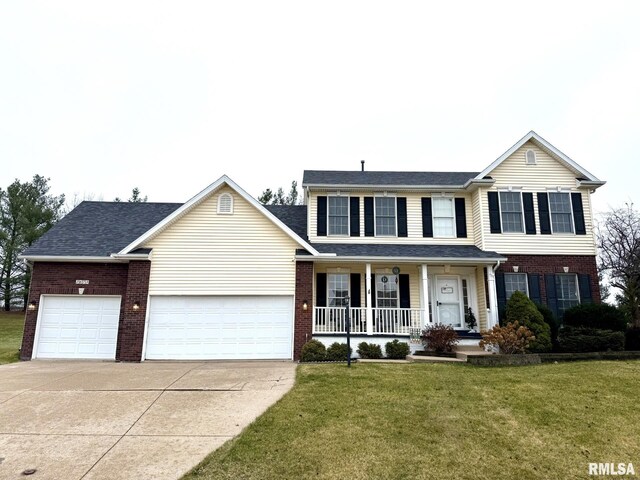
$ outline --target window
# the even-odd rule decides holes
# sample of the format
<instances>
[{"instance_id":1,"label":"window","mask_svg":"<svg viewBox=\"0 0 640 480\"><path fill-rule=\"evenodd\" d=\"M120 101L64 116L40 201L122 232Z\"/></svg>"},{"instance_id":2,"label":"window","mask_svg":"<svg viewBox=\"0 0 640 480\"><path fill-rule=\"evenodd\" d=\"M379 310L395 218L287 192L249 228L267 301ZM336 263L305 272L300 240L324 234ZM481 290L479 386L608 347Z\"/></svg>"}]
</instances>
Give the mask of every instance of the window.
<instances>
[{"instance_id":1,"label":"window","mask_svg":"<svg viewBox=\"0 0 640 480\"><path fill-rule=\"evenodd\" d=\"M345 299L349 294L349 274L346 273L342 274L327 274L327 281L328 285L327 294L327 305L331 307L345 306Z\"/></svg>"},{"instance_id":2,"label":"window","mask_svg":"<svg viewBox=\"0 0 640 480\"><path fill-rule=\"evenodd\" d=\"M500 207L503 232L516 232L521 233L524 231L523 226L523 213L521 192L500 192Z\"/></svg>"},{"instance_id":3,"label":"window","mask_svg":"<svg viewBox=\"0 0 640 480\"><path fill-rule=\"evenodd\" d=\"M396 236L396 197L375 197L375 232L376 236Z\"/></svg>"},{"instance_id":4,"label":"window","mask_svg":"<svg viewBox=\"0 0 640 480\"><path fill-rule=\"evenodd\" d=\"M376 275L376 304L377 308L398 308L399 305L398 296L399 291L398 286L398 275L385 274L383 275Z\"/></svg>"},{"instance_id":5,"label":"window","mask_svg":"<svg viewBox=\"0 0 640 480\"><path fill-rule=\"evenodd\" d=\"M217 209L217 213L222 214L233 214L233 198L231 194L227 193L224 193L218 196Z\"/></svg>"},{"instance_id":6,"label":"window","mask_svg":"<svg viewBox=\"0 0 640 480\"><path fill-rule=\"evenodd\" d=\"M526 153L526 164L529 165L535 165L536 163L536 155L534 150L527 150Z\"/></svg>"},{"instance_id":7,"label":"window","mask_svg":"<svg viewBox=\"0 0 640 480\"><path fill-rule=\"evenodd\" d=\"M434 237L455 237L455 218L454 199L450 197L432 197L433 221L433 231Z\"/></svg>"},{"instance_id":8,"label":"window","mask_svg":"<svg viewBox=\"0 0 640 480\"><path fill-rule=\"evenodd\" d=\"M349 221L348 217L349 211L348 205L349 201L349 197L341 196L328 196L328 231L329 235L348 235Z\"/></svg>"},{"instance_id":9,"label":"window","mask_svg":"<svg viewBox=\"0 0 640 480\"><path fill-rule=\"evenodd\" d=\"M577 276L573 274L556 274L556 287L558 295L557 301L558 303L558 310L561 318L565 311L574 306L580 304L578 289Z\"/></svg>"},{"instance_id":10,"label":"window","mask_svg":"<svg viewBox=\"0 0 640 480\"><path fill-rule=\"evenodd\" d=\"M515 291L520 291L524 293L528 296L527 274L523 273L505 273L504 277L505 285L506 298L509 299Z\"/></svg>"},{"instance_id":11,"label":"window","mask_svg":"<svg viewBox=\"0 0 640 480\"><path fill-rule=\"evenodd\" d=\"M549 192L549 209L551 217L552 231L554 233L573 233L573 226L572 209L570 195L569 193Z\"/></svg>"}]
</instances>

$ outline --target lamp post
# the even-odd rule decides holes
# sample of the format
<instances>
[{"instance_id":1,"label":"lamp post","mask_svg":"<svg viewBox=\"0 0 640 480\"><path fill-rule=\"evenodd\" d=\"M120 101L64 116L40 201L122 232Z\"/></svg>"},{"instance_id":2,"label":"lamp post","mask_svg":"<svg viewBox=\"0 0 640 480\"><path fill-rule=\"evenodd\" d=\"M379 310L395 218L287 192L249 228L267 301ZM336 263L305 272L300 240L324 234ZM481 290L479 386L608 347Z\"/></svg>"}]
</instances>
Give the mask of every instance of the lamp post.
<instances>
[{"instance_id":1,"label":"lamp post","mask_svg":"<svg viewBox=\"0 0 640 480\"><path fill-rule=\"evenodd\" d=\"M351 359L350 336L350 317L349 300L349 296L345 296L343 302L345 306L345 329L346 333L347 351L347 364L349 368L351 365Z\"/></svg>"}]
</instances>

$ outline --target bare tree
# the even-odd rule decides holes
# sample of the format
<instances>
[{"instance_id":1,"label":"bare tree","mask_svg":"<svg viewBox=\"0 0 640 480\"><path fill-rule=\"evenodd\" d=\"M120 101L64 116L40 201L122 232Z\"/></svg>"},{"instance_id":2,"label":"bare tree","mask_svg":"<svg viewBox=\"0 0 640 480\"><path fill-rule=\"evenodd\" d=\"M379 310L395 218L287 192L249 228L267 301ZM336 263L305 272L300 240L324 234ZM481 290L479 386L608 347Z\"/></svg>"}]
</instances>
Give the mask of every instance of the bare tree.
<instances>
[{"instance_id":1,"label":"bare tree","mask_svg":"<svg viewBox=\"0 0 640 480\"><path fill-rule=\"evenodd\" d=\"M613 209L606 213L598 226L597 235L600 269L607 274L612 287L619 289L621 307L627 312L634 327L640 328L640 215L634 208L633 203L628 203L625 207Z\"/></svg>"}]
</instances>

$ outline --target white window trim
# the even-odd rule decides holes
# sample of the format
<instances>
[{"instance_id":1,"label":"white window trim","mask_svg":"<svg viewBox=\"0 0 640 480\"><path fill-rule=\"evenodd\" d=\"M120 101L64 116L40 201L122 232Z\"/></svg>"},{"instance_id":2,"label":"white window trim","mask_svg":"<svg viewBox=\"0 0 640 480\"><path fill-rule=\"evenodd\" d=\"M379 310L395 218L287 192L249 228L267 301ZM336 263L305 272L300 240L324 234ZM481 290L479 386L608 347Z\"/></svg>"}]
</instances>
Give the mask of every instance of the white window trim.
<instances>
[{"instance_id":1,"label":"white window trim","mask_svg":"<svg viewBox=\"0 0 640 480\"><path fill-rule=\"evenodd\" d=\"M561 236L575 236L575 222L573 214L573 205L571 195L571 191L558 187L557 189L548 189L547 194L547 198L549 213L549 219L551 234ZM571 232L555 232L553 226L553 214L551 211L551 203L549 195L551 193L560 193L568 195L569 199L570 212L571 218L571 222L570 222L572 230Z\"/></svg>"},{"instance_id":2,"label":"white window trim","mask_svg":"<svg viewBox=\"0 0 640 480\"><path fill-rule=\"evenodd\" d=\"M327 194L327 236L345 238L350 236L351 229L350 220L351 215L350 214L350 195L343 195L339 192L334 192L336 193ZM347 234L335 234L330 233L330 225L329 221L330 217L329 210L329 198L336 197L347 198Z\"/></svg>"},{"instance_id":3,"label":"white window trim","mask_svg":"<svg viewBox=\"0 0 640 480\"><path fill-rule=\"evenodd\" d=\"M228 192L224 192L224 193L219 194L217 198L217 214L225 215L229 215L233 214L234 210L234 199L232 194ZM224 197L228 197L230 200L230 211L221 211L221 199Z\"/></svg>"},{"instance_id":4,"label":"white window trim","mask_svg":"<svg viewBox=\"0 0 640 480\"><path fill-rule=\"evenodd\" d=\"M524 216L523 192L521 187L509 187L507 188L499 189L498 194L500 213L500 229L502 234L511 235L519 235L526 234L525 215ZM502 207L501 197L500 193L519 193L520 195L521 216L522 220L522 231L518 232L505 232L503 227L502 216L504 211Z\"/></svg>"},{"instance_id":5,"label":"white window trim","mask_svg":"<svg viewBox=\"0 0 640 480\"><path fill-rule=\"evenodd\" d=\"M562 276L566 277L573 276L575 280L576 292L576 298L578 301L578 305L581 305L582 303L580 295L580 288L578 276L576 273L555 273L556 277L562 277ZM557 298L557 300L567 300L565 299Z\"/></svg>"},{"instance_id":6,"label":"white window trim","mask_svg":"<svg viewBox=\"0 0 640 480\"><path fill-rule=\"evenodd\" d=\"M379 193L374 195L374 237L387 238L398 238L398 217L397 198L397 194L390 194L386 192L381 194ZM377 235L377 210L375 198L395 198L395 235Z\"/></svg>"},{"instance_id":7,"label":"white window trim","mask_svg":"<svg viewBox=\"0 0 640 480\"><path fill-rule=\"evenodd\" d=\"M372 299L375 305L374 308L380 308L391 309L394 307L378 307L378 296L380 291L377 287L377 276L398 276L398 282L396 290L396 301L397 305L396 309L400 309L400 287L399 283L400 279L400 274L397 275L393 273L386 273L388 272L381 273L376 271L374 278L374 282L376 283L375 292L375 299Z\"/></svg>"},{"instance_id":8,"label":"white window trim","mask_svg":"<svg viewBox=\"0 0 640 480\"><path fill-rule=\"evenodd\" d=\"M455 198L453 194L442 193L438 195L431 195L432 203L432 220L433 238L457 238L457 228L456 219L455 202ZM445 235L436 235L434 224L434 220L436 217L434 214L435 208L433 208L433 201L440 198L448 198L452 199L452 205L453 213L452 217L453 223L453 235L449 236ZM437 217L440 218L449 218L447 217ZM465 203L465 209L466 207L466 201Z\"/></svg>"},{"instance_id":9,"label":"white window trim","mask_svg":"<svg viewBox=\"0 0 640 480\"><path fill-rule=\"evenodd\" d=\"M347 293L350 300L351 296L351 276L349 271L334 271L330 272L328 269L327 274L327 281L326 304L328 308L343 308L343 306L330 306L330 290L329 286L330 284L329 275L347 275ZM338 298L337 296L333 298Z\"/></svg>"},{"instance_id":10,"label":"white window trim","mask_svg":"<svg viewBox=\"0 0 640 480\"><path fill-rule=\"evenodd\" d=\"M506 272L504 273L505 277L509 275L524 275L525 277L525 291L524 293L528 296L526 297L530 298L529 291L529 285L528 274L525 272ZM506 283L505 285L505 294L506 292ZM507 297L508 301L509 297Z\"/></svg>"}]
</instances>

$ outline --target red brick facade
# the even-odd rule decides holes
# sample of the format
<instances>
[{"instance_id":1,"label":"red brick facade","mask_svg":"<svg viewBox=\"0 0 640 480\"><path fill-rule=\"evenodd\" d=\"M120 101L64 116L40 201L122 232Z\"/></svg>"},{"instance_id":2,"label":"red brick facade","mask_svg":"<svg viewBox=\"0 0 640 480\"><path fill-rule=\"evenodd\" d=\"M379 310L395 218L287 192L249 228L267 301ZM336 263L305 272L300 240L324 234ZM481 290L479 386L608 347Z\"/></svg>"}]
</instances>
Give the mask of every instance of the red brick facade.
<instances>
[{"instance_id":1,"label":"red brick facade","mask_svg":"<svg viewBox=\"0 0 640 480\"><path fill-rule=\"evenodd\" d=\"M83 288L83 295L118 295L122 296L116 360L137 361L141 360L150 265L149 261L137 261L129 263L81 263L59 262L35 262L33 269L28 302L36 302L36 311L27 310L20 359L29 361L32 356L38 311L41 300L41 295L54 294L79 295L79 289ZM134 313L131 307L135 301L140 302L140 309ZM75 280L89 280L89 285L77 285Z\"/></svg>"},{"instance_id":2,"label":"red brick facade","mask_svg":"<svg viewBox=\"0 0 640 480\"><path fill-rule=\"evenodd\" d=\"M548 274L565 273L564 267L568 267L568 273L583 274L590 275L592 300L596 303L600 303L600 297L597 266L595 256L583 255L574 255L570 256L562 255L522 255L506 254L508 261L500 266L498 270L507 273L513 272L513 266L519 266L519 272L526 273L536 273L542 275ZM543 280L540 285L541 291L541 298L543 303L547 304L547 298L545 282Z\"/></svg>"},{"instance_id":3,"label":"red brick facade","mask_svg":"<svg viewBox=\"0 0 640 480\"><path fill-rule=\"evenodd\" d=\"M314 269L313 262L297 261L296 266L295 309L294 346L294 360L300 360L302 346L312 338L312 323L313 307L312 303L313 295L313 273ZM303 305L306 300L308 308L304 310Z\"/></svg>"}]
</instances>

